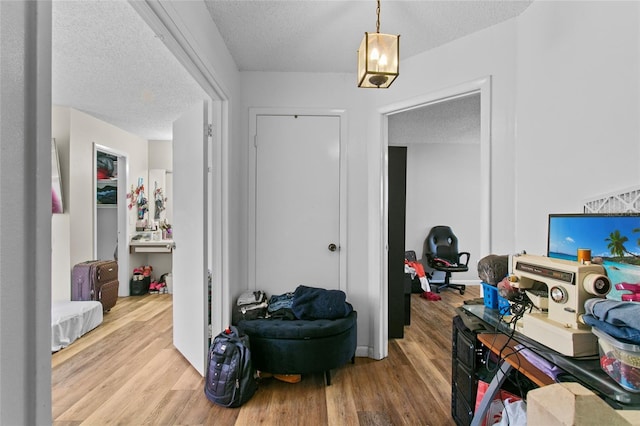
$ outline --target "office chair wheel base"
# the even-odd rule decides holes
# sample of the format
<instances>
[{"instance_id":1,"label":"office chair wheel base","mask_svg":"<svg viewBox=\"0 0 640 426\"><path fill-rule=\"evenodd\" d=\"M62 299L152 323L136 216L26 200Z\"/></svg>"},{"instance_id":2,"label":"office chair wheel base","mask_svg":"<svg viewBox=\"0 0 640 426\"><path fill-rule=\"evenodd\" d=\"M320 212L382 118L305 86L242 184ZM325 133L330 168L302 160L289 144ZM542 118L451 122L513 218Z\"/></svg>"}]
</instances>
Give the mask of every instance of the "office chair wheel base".
<instances>
[{"instance_id":1,"label":"office chair wheel base","mask_svg":"<svg viewBox=\"0 0 640 426\"><path fill-rule=\"evenodd\" d=\"M465 294L465 290L461 289L459 291L460 295L464 295Z\"/></svg>"}]
</instances>

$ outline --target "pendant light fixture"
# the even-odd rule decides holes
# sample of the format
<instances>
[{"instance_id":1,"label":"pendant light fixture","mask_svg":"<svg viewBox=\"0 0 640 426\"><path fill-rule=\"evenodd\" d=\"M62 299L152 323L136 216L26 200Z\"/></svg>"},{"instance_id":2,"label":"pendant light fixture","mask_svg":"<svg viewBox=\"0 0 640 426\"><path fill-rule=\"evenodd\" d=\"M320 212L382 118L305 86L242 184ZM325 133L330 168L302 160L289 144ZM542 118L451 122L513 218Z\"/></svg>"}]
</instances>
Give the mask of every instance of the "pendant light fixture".
<instances>
[{"instance_id":1,"label":"pendant light fixture","mask_svg":"<svg viewBox=\"0 0 640 426\"><path fill-rule=\"evenodd\" d=\"M384 34L380 33L380 0L377 0L377 10L376 33L370 33L366 32L358 51L358 87L367 88L388 88L393 82L399 74L399 35Z\"/></svg>"}]
</instances>

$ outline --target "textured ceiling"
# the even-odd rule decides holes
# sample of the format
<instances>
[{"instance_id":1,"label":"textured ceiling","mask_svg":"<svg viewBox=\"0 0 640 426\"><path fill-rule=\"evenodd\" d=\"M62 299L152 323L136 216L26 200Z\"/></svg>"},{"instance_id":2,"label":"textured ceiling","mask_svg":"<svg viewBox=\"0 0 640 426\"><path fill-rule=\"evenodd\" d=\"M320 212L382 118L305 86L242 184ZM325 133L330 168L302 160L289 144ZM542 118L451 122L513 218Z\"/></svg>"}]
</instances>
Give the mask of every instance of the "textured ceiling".
<instances>
[{"instance_id":1,"label":"textured ceiling","mask_svg":"<svg viewBox=\"0 0 640 426\"><path fill-rule=\"evenodd\" d=\"M172 139L171 123L187 108L206 95L129 4L123 0L79 1L53 0L53 49L52 68L54 104L73 107L146 139ZM204 0L240 71L340 72L355 73L356 51L365 31L375 32L375 0L344 1L332 0L327 1L305 0L290 1ZM411 1L388 0L381 3L381 32L401 34L401 60L519 15L532 2L511 0Z\"/></svg>"},{"instance_id":2,"label":"textured ceiling","mask_svg":"<svg viewBox=\"0 0 640 426\"><path fill-rule=\"evenodd\" d=\"M372 0L340 1L330 0L321 1L315 0L282 1L259 0L205 0L210 13L238 66L241 71L340 72L354 73L356 66L356 53L365 32L376 32L376 2ZM400 46L401 60L517 16L530 5L532 1L496 0L432 1L409 1L392 0L381 2L380 33L400 34Z\"/></svg>"},{"instance_id":3,"label":"textured ceiling","mask_svg":"<svg viewBox=\"0 0 640 426\"><path fill-rule=\"evenodd\" d=\"M480 93L433 104L389 116L388 124L388 136L389 144L402 146L425 143L470 144L480 144Z\"/></svg>"},{"instance_id":4,"label":"textured ceiling","mask_svg":"<svg viewBox=\"0 0 640 426\"><path fill-rule=\"evenodd\" d=\"M128 3L124 1L59 1L53 1L52 58L52 96L54 105L69 106L88 113L100 119L146 139L172 140L172 123L183 112L200 100L205 99L205 93L173 56L162 42Z\"/></svg>"}]
</instances>

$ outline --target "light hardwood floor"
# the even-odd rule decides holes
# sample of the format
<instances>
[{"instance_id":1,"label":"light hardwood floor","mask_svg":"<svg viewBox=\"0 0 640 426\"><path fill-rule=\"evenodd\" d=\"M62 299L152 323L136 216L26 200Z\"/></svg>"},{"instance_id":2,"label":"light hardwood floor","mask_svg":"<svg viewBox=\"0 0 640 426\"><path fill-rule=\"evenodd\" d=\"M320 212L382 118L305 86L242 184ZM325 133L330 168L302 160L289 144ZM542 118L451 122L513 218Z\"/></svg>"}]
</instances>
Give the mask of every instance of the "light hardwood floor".
<instances>
[{"instance_id":1,"label":"light hardwood floor","mask_svg":"<svg viewBox=\"0 0 640 426\"><path fill-rule=\"evenodd\" d=\"M428 301L412 294L411 326L405 327L405 338L390 340L388 357L380 361L356 357L356 362L332 371L332 386L325 387L322 374L304 376L300 383L290 384L271 378L262 380L254 397L239 409L226 409L210 403L203 394L204 379L197 374L172 345L172 320L171 295L154 295L120 298L117 304L105 317L103 324L68 347L52 355L52 413L55 425L97 425L110 424L133 425L256 425L454 425L450 415L451 341L451 321L455 310L464 300L479 297L479 286L468 286L464 297L454 290L443 290L441 301Z\"/></svg>"}]
</instances>

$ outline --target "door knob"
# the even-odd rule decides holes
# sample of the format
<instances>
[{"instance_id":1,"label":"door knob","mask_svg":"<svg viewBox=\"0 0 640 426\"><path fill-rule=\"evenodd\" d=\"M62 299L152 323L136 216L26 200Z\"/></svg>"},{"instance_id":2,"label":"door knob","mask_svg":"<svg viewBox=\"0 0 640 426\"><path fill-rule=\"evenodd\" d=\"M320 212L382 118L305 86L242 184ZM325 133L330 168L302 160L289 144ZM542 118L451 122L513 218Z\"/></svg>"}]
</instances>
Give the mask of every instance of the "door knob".
<instances>
[{"instance_id":1,"label":"door knob","mask_svg":"<svg viewBox=\"0 0 640 426\"><path fill-rule=\"evenodd\" d=\"M328 250L332 252L335 252L337 249L337 245L333 243L330 243L328 247Z\"/></svg>"}]
</instances>

